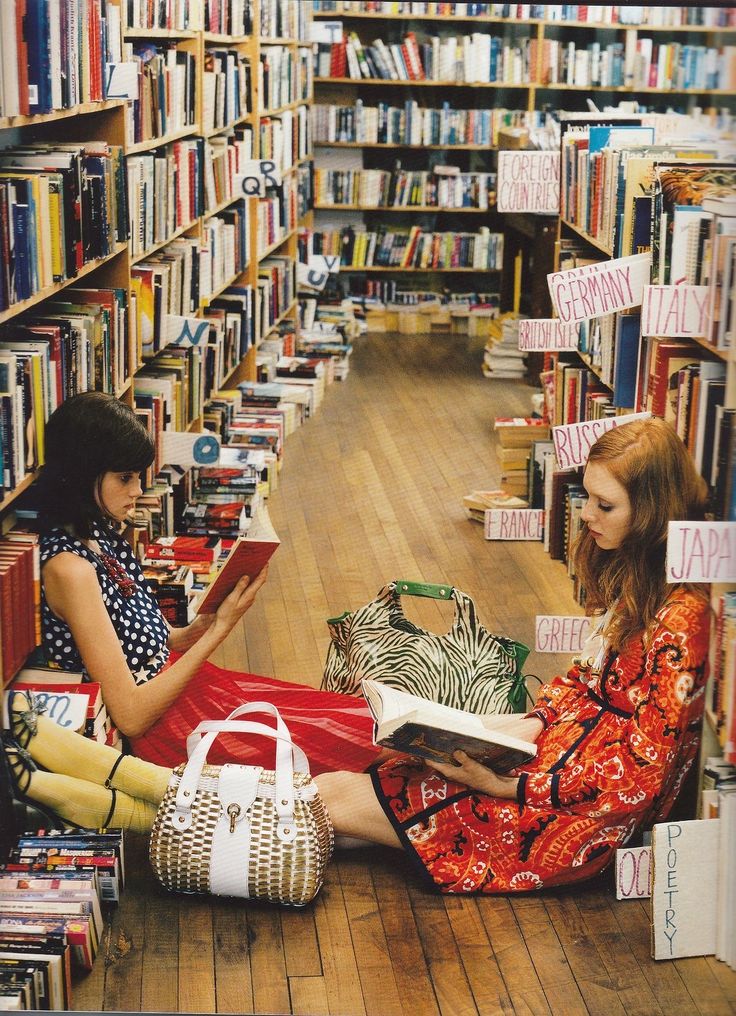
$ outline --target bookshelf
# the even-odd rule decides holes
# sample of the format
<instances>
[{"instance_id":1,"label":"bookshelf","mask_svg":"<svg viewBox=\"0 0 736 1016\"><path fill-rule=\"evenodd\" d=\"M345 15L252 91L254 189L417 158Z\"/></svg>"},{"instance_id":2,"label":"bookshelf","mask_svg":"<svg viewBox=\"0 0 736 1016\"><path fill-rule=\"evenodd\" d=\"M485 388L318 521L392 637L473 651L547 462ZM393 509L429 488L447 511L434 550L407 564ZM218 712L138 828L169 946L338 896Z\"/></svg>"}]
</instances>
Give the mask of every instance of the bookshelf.
<instances>
[{"instance_id":1,"label":"bookshelf","mask_svg":"<svg viewBox=\"0 0 736 1016\"><path fill-rule=\"evenodd\" d=\"M307 46L310 6L270 0L228 0L206 7L202 0L163 6L104 0L106 37L97 41L112 62L133 61L138 65L139 99L135 103L98 97L41 113L0 116L0 158L25 145L106 142L126 161L130 239L111 240L107 254L80 262L75 273L32 288L21 300L11 291L0 318L3 339L34 318L52 314L76 290L110 290L119 294L120 325L104 355L103 387L134 408L161 376L176 378L177 401L170 407L173 429L202 432L208 394L256 378L259 345L285 326L295 333L299 322L296 294L297 229L309 211L312 150L309 119L312 96L311 50ZM245 163L262 158L273 160L279 172L278 186L259 196L236 192L236 178ZM167 345L165 314L210 320L209 337L202 347ZM18 499L31 484L43 457L38 449L35 459L19 461L17 473L0 493L0 521L8 526ZM161 315L147 317L143 288L154 278L172 279L168 305L160 304ZM223 323L232 287L248 295L239 318L240 345L234 344ZM89 360L87 377L73 387L67 378L59 397L96 385L101 369ZM78 66L89 67L92 42L85 40ZM194 264L199 285L184 292L182 279L190 279ZM40 426L53 406L49 401L38 409ZM130 12L140 18L127 24Z\"/></svg>"}]
</instances>

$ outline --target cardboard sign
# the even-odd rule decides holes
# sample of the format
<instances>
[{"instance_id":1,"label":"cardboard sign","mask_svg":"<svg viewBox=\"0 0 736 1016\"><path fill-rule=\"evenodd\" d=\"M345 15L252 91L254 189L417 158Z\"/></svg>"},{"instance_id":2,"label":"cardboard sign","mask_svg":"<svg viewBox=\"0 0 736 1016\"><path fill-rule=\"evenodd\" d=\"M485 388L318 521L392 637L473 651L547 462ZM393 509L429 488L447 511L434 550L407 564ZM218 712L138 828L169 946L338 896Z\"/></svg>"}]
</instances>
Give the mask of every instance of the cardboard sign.
<instances>
[{"instance_id":1,"label":"cardboard sign","mask_svg":"<svg viewBox=\"0 0 736 1016\"><path fill-rule=\"evenodd\" d=\"M272 159L256 160L248 160L243 163L242 172L235 176L233 193L241 192L246 197L256 196L261 197L266 196L267 189L281 186L282 182L281 171Z\"/></svg>"},{"instance_id":2,"label":"cardboard sign","mask_svg":"<svg viewBox=\"0 0 736 1016\"><path fill-rule=\"evenodd\" d=\"M553 427L552 434L557 462L561 470L586 464L591 446L606 432L631 421L651 417L651 412L643 412L614 417L610 417Z\"/></svg>"},{"instance_id":3,"label":"cardboard sign","mask_svg":"<svg viewBox=\"0 0 736 1016\"><path fill-rule=\"evenodd\" d=\"M519 349L526 351L554 351L577 350L580 330L579 323L570 323L566 324L557 319L528 319L519 321Z\"/></svg>"},{"instance_id":4,"label":"cardboard sign","mask_svg":"<svg viewBox=\"0 0 736 1016\"><path fill-rule=\"evenodd\" d=\"M644 287L650 282L651 252L620 258L549 274L547 279L553 305L558 316L564 323L578 322L632 307L639 306L642 302Z\"/></svg>"},{"instance_id":5,"label":"cardboard sign","mask_svg":"<svg viewBox=\"0 0 736 1016\"><path fill-rule=\"evenodd\" d=\"M671 959L679 957L715 954L717 917L719 831L720 819L711 819L655 824L652 836L652 954L655 959Z\"/></svg>"},{"instance_id":6,"label":"cardboard sign","mask_svg":"<svg viewBox=\"0 0 736 1016\"><path fill-rule=\"evenodd\" d=\"M497 211L502 212L545 214L559 214L560 200L560 151L499 151L496 196Z\"/></svg>"},{"instance_id":7,"label":"cardboard sign","mask_svg":"<svg viewBox=\"0 0 736 1016\"><path fill-rule=\"evenodd\" d=\"M538 615L536 619L535 634L535 648L537 652L579 654L589 633L591 622L589 617L582 616L564 616Z\"/></svg>"},{"instance_id":8,"label":"cardboard sign","mask_svg":"<svg viewBox=\"0 0 736 1016\"><path fill-rule=\"evenodd\" d=\"M340 20L331 21L326 20L324 21L315 19L309 22L309 26L311 34L311 42L316 43L320 42L325 43L338 43L342 40L343 34L343 24Z\"/></svg>"},{"instance_id":9,"label":"cardboard sign","mask_svg":"<svg viewBox=\"0 0 736 1016\"><path fill-rule=\"evenodd\" d=\"M706 286L676 285L677 286L651 285L644 288L641 317L641 335L646 336L675 337L708 337L710 330L710 315L709 310L710 288Z\"/></svg>"},{"instance_id":10,"label":"cardboard sign","mask_svg":"<svg viewBox=\"0 0 736 1016\"><path fill-rule=\"evenodd\" d=\"M309 289L315 292L321 292L324 288L329 278L329 273L326 271L319 270L301 262L297 262L296 267L296 282L299 290Z\"/></svg>"},{"instance_id":11,"label":"cardboard sign","mask_svg":"<svg viewBox=\"0 0 736 1016\"><path fill-rule=\"evenodd\" d=\"M618 848L616 852L615 867L616 899L620 900L625 899L642 899L651 897L651 847L647 846Z\"/></svg>"},{"instance_id":12,"label":"cardboard sign","mask_svg":"<svg viewBox=\"0 0 736 1016\"><path fill-rule=\"evenodd\" d=\"M138 64L131 61L106 65L106 77L105 86L106 100L114 99L137 100L139 96L138 77Z\"/></svg>"},{"instance_id":13,"label":"cardboard sign","mask_svg":"<svg viewBox=\"0 0 736 1016\"><path fill-rule=\"evenodd\" d=\"M205 345L209 334L210 322L201 318L172 315L165 315L163 323L164 339L164 345L171 345L190 346Z\"/></svg>"},{"instance_id":14,"label":"cardboard sign","mask_svg":"<svg viewBox=\"0 0 736 1016\"><path fill-rule=\"evenodd\" d=\"M210 466L218 463L220 452L220 442L218 437L211 432L199 433L178 432L165 430L161 432L162 448L162 457L164 462L188 468L196 466Z\"/></svg>"},{"instance_id":15,"label":"cardboard sign","mask_svg":"<svg viewBox=\"0 0 736 1016\"><path fill-rule=\"evenodd\" d=\"M535 541L542 540L544 529L544 509L486 509L485 514L485 539L490 540L518 540Z\"/></svg>"},{"instance_id":16,"label":"cardboard sign","mask_svg":"<svg viewBox=\"0 0 736 1016\"><path fill-rule=\"evenodd\" d=\"M330 255L313 255L309 256L308 263L309 268L316 271L325 272L332 274L337 274L340 270L340 256L336 254Z\"/></svg>"},{"instance_id":17,"label":"cardboard sign","mask_svg":"<svg viewBox=\"0 0 736 1016\"><path fill-rule=\"evenodd\" d=\"M736 581L736 522L704 522L670 521L668 527L666 570L667 582L686 582L703 583Z\"/></svg>"}]
</instances>

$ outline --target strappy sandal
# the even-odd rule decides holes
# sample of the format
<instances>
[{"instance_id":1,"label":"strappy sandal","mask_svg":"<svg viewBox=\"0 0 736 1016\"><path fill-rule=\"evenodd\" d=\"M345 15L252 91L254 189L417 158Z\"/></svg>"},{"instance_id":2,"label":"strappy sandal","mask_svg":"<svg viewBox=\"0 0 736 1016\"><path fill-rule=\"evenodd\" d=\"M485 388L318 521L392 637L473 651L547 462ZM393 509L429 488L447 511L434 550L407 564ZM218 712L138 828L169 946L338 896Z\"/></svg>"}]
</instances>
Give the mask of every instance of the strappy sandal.
<instances>
[{"instance_id":1,"label":"strappy sandal","mask_svg":"<svg viewBox=\"0 0 736 1016\"><path fill-rule=\"evenodd\" d=\"M3 731L2 738L2 748L7 772L9 773L14 797L24 799L28 791L33 773L37 771L37 767L30 754L11 736Z\"/></svg>"},{"instance_id":2,"label":"strappy sandal","mask_svg":"<svg viewBox=\"0 0 736 1016\"><path fill-rule=\"evenodd\" d=\"M38 727L37 722L39 716L46 711L46 707L31 690L13 691L9 707L11 731L17 745L23 749L27 748L32 738L36 735Z\"/></svg>"}]
</instances>

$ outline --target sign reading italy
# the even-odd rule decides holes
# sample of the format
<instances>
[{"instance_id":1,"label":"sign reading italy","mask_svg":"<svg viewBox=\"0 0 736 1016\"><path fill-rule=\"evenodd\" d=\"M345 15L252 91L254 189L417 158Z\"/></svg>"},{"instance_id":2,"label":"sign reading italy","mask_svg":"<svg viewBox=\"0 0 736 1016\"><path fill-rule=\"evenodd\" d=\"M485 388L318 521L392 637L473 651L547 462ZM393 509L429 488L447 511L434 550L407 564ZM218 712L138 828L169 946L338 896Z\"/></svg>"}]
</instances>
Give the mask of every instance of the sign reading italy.
<instances>
[{"instance_id":1,"label":"sign reading italy","mask_svg":"<svg viewBox=\"0 0 736 1016\"><path fill-rule=\"evenodd\" d=\"M498 212L548 214L558 214L560 203L560 151L499 151L498 156L498 167L496 203Z\"/></svg>"},{"instance_id":2,"label":"sign reading italy","mask_svg":"<svg viewBox=\"0 0 736 1016\"><path fill-rule=\"evenodd\" d=\"M571 324L565 324L558 319L524 319L519 321L519 349L526 351L563 351L574 350L578 349L579 331L579 323Z\"/></svg>"},{"instance_id":3,"label":"sign reading italy","mask_svg":"<svg viewBox=\"0 0 736 1016\"><path fill-rule=\"evenodd\" d=\"M646 336L677 337L707 337L710 330L710 315L709 311L710 287L686 285L669 286L646 286L644 290L641 317L641 335Z\"/></svg>"},{"instance_id":4,"label":"sign reading italy","mask_svg":"<svg viewBox=\"0 0 736 1016\"><path fill-rule=\"evenodd\" d=\"M651 253L647 252L620 259L609 260L549 274L547 278L553 305L558 316L563 323L573 323L641 305L644 287L649 284L651 264Z\"/></svg>"}]
</instances>

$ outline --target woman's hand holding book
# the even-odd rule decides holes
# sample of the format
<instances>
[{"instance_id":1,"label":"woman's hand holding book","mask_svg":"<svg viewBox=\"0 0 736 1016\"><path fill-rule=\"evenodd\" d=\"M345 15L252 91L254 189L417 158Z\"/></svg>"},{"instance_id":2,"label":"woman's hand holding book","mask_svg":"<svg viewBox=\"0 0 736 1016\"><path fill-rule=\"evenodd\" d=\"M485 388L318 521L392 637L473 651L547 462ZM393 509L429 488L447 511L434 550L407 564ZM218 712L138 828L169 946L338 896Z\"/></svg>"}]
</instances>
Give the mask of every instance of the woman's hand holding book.
<instances>
[{"instance_id":1,"label":"woman's hand holding book","mask_svg":"<svg viewBox=\"0 0 736 1016\"><path fill-rule=\"evenodd\" d=\"M458 765L448 765L427 761L427 765L439 771L446 779L464 784L470 788L494 797L515 800L518 782L518 777L501 775L470 757L464 752L459 750L454 752L454 756L457 761Z\"/></svg>"}]
</instances>

